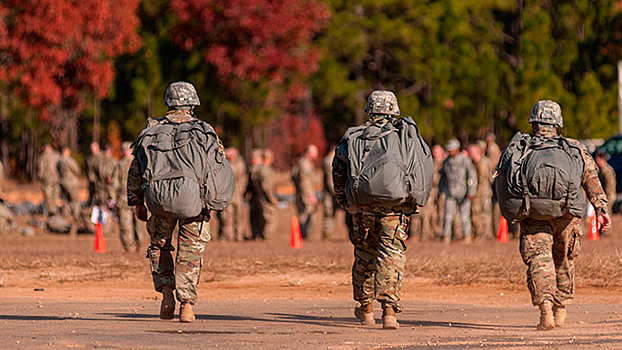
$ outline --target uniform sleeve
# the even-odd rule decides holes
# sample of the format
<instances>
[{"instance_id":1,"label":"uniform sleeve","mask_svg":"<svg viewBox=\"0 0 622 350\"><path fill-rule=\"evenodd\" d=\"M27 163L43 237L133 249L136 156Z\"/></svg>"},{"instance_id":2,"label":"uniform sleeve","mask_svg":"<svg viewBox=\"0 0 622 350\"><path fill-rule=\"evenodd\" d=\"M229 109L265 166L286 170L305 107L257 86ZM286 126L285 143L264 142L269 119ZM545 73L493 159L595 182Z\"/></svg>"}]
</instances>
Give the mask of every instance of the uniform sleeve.
<instances>
[{"instance_id":1,"label":"uniform sleeve","mask_svg":"<svg viewBox=\"0 0 622 350\"><path fill-rule=\"evenodd\" d=\"M470 159L466 158L465 159L466 166L467 172L467 194L469 195L473 195L476 193L477 189L478 182L477 177L477 172L473 163Z\"/></svg>"},{"instance_id":2,"label":"uniform sleeve","mask_svg":"<svg viewBox=\"0 0 622 350\"><path fill-rule=\"evenodd\" d=\"M584 169L582 181L582 186L589 200L594 207L597 215L601 215L607 212L607 198L598 176L598 169L596 163L588 152L581 146L581 152L584 162Z\"/></svg>"},{"instance_id":3,"label":"uniform sleeve","mask_svg":"<svg viewBox=\"0 0 622 350\"><path fill-rule=\"evenodd\" d=\"M144 203L144 195L143 191L141 187L141 181L142 175L140 169L140 165L137 157L133 159L128 172L127 191L128 206L133 206L138 205Z\"/></svg>"},{"instance_id":4,"label":"uniform sleeve","mask_svg":"<svg viewBox=\"0 0 622 350\"><path fill-rule=\"evenodd\" d=\"M345 209L347 206L347 199L345 193L345 186L347 179L347 152L345 144L341 144L343 145L338 146L335 153L332 164L332 176L334 187L335 198L340 206Z\"/></svg>"},{"instance_id":5,"label":"uniform sleeve","mask_svg":"<svg viewBox=\"0 0 622 350\"><path fill-rule=\"evenodd\" d=\"M274 189L273 176L272 171L266 167L263 169L262 174L261 188L269 202L275 205L279 202L278 201L274 193Z\"/></svg>"},{"instance_id":6,"label":"uniform sleeve","mask_svg":"<svg viewBox=\"0 0 622 350\"><path fill-rule=\"evenodd\" d=\"M81 173L80 167L79 166L75 159L71 158L70 157L70 161L68 162L70 169L71 172L77 177L79 177Z\"/></svg>"}]
</instances>

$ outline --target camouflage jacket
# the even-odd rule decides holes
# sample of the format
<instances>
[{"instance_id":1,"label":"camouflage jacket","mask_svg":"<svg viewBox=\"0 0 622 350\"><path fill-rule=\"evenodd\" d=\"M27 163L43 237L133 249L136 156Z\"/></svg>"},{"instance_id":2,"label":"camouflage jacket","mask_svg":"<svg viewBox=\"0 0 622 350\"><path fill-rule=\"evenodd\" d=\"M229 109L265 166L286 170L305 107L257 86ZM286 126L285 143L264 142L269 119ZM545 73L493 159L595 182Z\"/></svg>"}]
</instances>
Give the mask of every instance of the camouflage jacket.
<instances>
[{"instance_id":1,"label":"camouflage jacket","mask_svg":"<svg viewBox=\"0 0 622 350\"><path fill-rule=\"evenodd\" d=\"M449 197L461 200L468 195L475 195L477 188L477 172L471 160L459 152L455 157L448 156L444 161L440 173L439 190Z\"/></svg>"},{"instance_id":2,"label":"camouflage jacket","mask_svg":"<svg viewBox=\"0 0 622 350\"><path fill-rule=\"evenodd\" d=\"M305 206L313 206L312 196L315 196L315 190L313 185L314 165L310 160L303 156L294 167L292 170L292 179L296 188L296 195L297 201Z\"/></svg>"},{"instance_id":3,"label":"camouflage jacket","mask_svg":"<svg viewBox=\"0 0 622 350\"><path fill-rule=\"evenodd\" d=\"M274 176L271 167L264 164L256 164L251 166L249 176L246 193L252 203L260 204L269 203L273 205L276 205L278 201L275 195L274 190L273 178Z\"/></svg>"},{"instance_id":4,"label":"camouflage jacket","mask_svg":"<svg viewBox=\"0 0 622 350\"><path fill-rule=\"evenodd\" d=\"M124 157L118 162L115 176L114 181L114 198L118 207L124 209L128 208L127 191L127 184L130 167L132 163L133 157Z\"/></svg>"},{"instance_id":5,"label":"camouflage jacket","mask_svg":"<svg viewBox=\"0 0 622 350\"><path fill-rule=\"evenodd\" d=\"M493 192L492 189L492 177L493 169L490 161L487 156L482 155L480 161L475 164L477 175L477 187L476 196L487 197L492 197Z\"/></svg>"},{"instance_id":6,"label":"camouflage jacket","mask_svg":"<svg viewBox=\"0 0 622 350\"><path fill-rule=\"evenodd\" d=\"M50 150L42 153L39 159L38 166L38 177L41 182L45 184L57 185L59 181L58 168L57 166L60 158L60 154L54 150Z\"/></svg>"},{"instance_id":7,"label":"camouflage jacket","mask_svg":"<svg viewBox=\"0 0 622 350\"><path fill-rule=\"evenodd\" d=\"M607 203L607 197L601 185L598 175L598 169L595 162L591 156L577 140L566 138L568 141L577 145L581 148L581 152L584 162L584 168L582 182L582 187L591 203L594 207L597 215L600 215L606 213ZM545 137L552 137L558 135L556 130L552 128L541 127L535 134L536 136Z\"/></svg>"},{"instance_id":8,"label":"camouflage jacket","mask_svg":"<svg viewBox=\"0 0 622 350\"><path fill-rule=\"evenodd\" d=\"M77 186L78 184L79 177L81 173L80 168L75 160L71 157L61 157L58 163L57 167L61 185L67 188Z\"/></svg>"},{"instance_id":9,"label":"camouflage jacket","mask_svg":"<svg viewBox=\"0 0 622 350\"><path fill-rule=\"evenodd\" d=\"M248 177L245 163L242 157L238 157L237 161L230 163L234 174L235 180L235 189L233 197L233 201L241 202L243 198L248 182Z\"/></svg>"},{"instance_id":10,"label":"camouflage jacket","mask_svg":"<svg viewBox=\"0 0 622 350\"><path fill-rule=\"evenodd\" d=\"M87 158L86 163L86 172L89 183L96 183L98 179L99 175L99 169L100 165L103 160L103 153L99 153L96 155L92 154Z\"/></svg>"}]
</instances>

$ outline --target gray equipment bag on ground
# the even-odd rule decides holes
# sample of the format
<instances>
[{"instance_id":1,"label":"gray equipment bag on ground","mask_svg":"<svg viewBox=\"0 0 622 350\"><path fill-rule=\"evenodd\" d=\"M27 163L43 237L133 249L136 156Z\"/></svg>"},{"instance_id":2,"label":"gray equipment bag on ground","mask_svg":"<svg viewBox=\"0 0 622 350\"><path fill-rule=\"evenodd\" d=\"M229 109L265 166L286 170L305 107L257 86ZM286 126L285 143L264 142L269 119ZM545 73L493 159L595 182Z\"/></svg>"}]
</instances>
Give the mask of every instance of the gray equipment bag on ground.
<instances>
[{"instance_id":1,"label":"gray equipment bag on ground","mask_svg":"<svg viewBox=\"0 0 622 350\"><path fill-rule=\"evenodd\" d=\"M587 202L581 187L584 165L580 147L560 136L554 137L540 137L517 133L503 152L496 170L495 186L502 216L510 220L519 221L526 218L541 220L548 220L561 217L567 212L576 217L584 217L587 209Z\"/></svg>"},{"instance_id":2,"label":"gray equipment bag on ground","mask_svg":"<svg viewBox=\"0 0 622 350\"><path fill-rule=\"evenodd\" d=\"M142 185L147 206L153 214L185 219L198 216L203 209L216 210L224 210L232 199L235 183L233 172L225 156L216 134L211 125L199 120L183 123L162 122L144 129L133 147L142 167Z\"/></svg>"},{"instance_id":3,"label":"gray equipment bag on ground","mask_svg":"<svg viewBox=\"0 0 622 350\"><path fill-rule=\"evenodd\" d=\"M420 206L426 205L432 186L433 174L433 162L430 149L420 135L417 125L410 117L396 119L392 119L380 127L373 124L349 128L337 147L347 147L348 160L347 179L345 186L346 197L350 204L368 206L382 206L386 207L413 204Z\"/></svg>"}]
</instances>

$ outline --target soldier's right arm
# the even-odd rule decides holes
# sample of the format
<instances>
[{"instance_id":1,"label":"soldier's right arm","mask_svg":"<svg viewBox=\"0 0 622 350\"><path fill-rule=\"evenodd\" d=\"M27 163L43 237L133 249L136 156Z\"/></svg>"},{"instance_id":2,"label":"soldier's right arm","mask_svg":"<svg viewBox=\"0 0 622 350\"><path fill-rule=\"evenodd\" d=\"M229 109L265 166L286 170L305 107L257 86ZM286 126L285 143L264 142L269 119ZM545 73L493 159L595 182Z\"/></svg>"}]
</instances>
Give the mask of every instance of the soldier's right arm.
<instances>
[{"instance_id":1,"label":"soldier's right arm","mask_svg":"<svg viewBox=\"0 0 622 350\"><path fill-rule=\"evenodd\" d=\"M135 206L144 203L144 195L143 191L141 187L142 176L139 162L136 156L132 161L128 172L127 191L127 198L129 206Z\"/></svg>"},{"instance_id":2,"label":"soldier's right arm","mask_svg":"<svg viewBox=\"0 0 622 350\"><path fill-rule=\"evenodd\" d=\"M345 144L341 144L336 150L332 165L332 176L333 180L335 197L339 205L343 208L347 208L347 199L345 193L345 186L347 179L347 158L348 160L347 152Z\"/></svg>"}]
</instances>

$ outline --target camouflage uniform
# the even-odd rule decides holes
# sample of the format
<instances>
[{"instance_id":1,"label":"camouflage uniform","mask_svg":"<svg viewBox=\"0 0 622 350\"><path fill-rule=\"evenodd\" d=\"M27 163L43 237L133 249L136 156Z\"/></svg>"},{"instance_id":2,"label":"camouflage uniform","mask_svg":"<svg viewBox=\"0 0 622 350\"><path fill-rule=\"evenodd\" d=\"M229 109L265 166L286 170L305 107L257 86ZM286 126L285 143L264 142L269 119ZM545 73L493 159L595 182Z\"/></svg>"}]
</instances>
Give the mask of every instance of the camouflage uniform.
<instances>
[{"instance_id":1,"label":"camouflage uniform","mask_svg":"<svg viewBox=\"0 0 622 350\"><path fill-rule=\"evenodd\" d=\"M60 155L59 153L52 149L51 150L47 150L42 153L39 159L38 166L38 177L41 183L44 200L44 204L47 211L48 215L54 215L57 211L57 204L60 194L58 170L57 166L59 161Z\"/></svg>"},{"instance_id":2,"label":"camouflage uniform","mask_svg":"<svg viewBox=\"0 0 622 350\"><path fill-rule=\"evenodd\" d=\"M488 239L493 238L492 225L492 188L491 184L492 178L492 167L488 158L482 154L481 159L477 162L475 164L477 175L477 189L471 204L471 209L473 228L474 232L473 233L474 237Z\"/></svg>"},{"instance_id":3,"label":"camouflage uniform","mask_svg":"<svg viewBox=\"0 0 622 350\"><path fill-rule=\"evenodd\" d=\"M322 237L325 239L332 236L334 229L334 221L338 207L335 196L333 179L332 176L332 164L334 156L332 152L324 158L322 166L323 168L323 190L324 194L323 199L323 219L324 217Z\"/></svg>"},{"instance_id":4,"label":"camouflage uniform","mask_svg":"<svg viewBox=\"0 0 622 350\"><path fill-rule=\"evenodd\" d=\"M531 294L533 305L541 305L546 301L550 301L557 305L563 306L569 300L573 298L574 292L574 264L573 259L579 254L583 229L580 218L573 217L568 214L560 218L546 221L527 219L520 221L520 248L522 259L528 267L527 274L527 284ZM595 209L597 216L606 212L607 199L599 181L597 167L594 161L587 151L581 147L583 159L585 163L582 181L582 187ZM536 136L549 137L557 135L555 128L542 127L536 132ZM576 140L568 139L570 141L580 145Z\"/></svg>"},{"instance_id":5,"label":"camouflage uniform","mask_svg":"<svg viewBox=\"0 0 622 350\"><path fill-rule=\"evenodd\" d=\"M434 169L433 184L428 201L424 207L418 208L420 212L411 216L411 223L409 229L409 237L421 240L431 239L440 234L440 230L438 228L442 227L442 220L444 211L442 199L440 198L439 193L440 169L443 163L442 159L434 159Z\"/></svg>"},{"instance_id":6,"label":"camouflage uniform","mask_svg":"<svg viewBox=\"0 0 622 350\"><path fill-rule=\"evenodd\" d=\"M353 298L362 305L370 304L374 300L379 301L384 307L391 307L397 312L401 311L403 307L399 304L404 271L407 233L411 215L415 208L408 206L387 208L379 207L362 207L358 206L355 212L348 213L347 217L350 239L354 246L354 263L352 269ZM341 207L348 208L345 190L345 185L347 180L348 152L346 147L339 146L336 151L332 168L335 194L337 201ZM385 124L391 116L381 115L374 115L368 123Z\"/></svg>"},{"instance_id":7,"label":"camouflage uniform","mask_svg":"<svg viewBox=\"0 0 622 350\"><path fill-rule=\"evenodd\" d=\"M78 185L80 173L80 168L75 160L71 156L67 157L62 156L58 162L57 167L60 180L60 186L63 197L67 202L74 218L74 222L79 219L80 213L80 207Z\"/></svg>"},{"instance_id":8,"label":"camouflage uniform","mask_svg":"<svg viewBox=\"0 0 622 350\"><path fill-rule=\"evenodd\" d=\"M99 165L97 169L97 175L95 185L95 203L99 205L106 205L109 201L109 200L114 198L115 194L114 184L115 172L117 168L117 161L111 156L104 154L100 159Z\"/></svg>"},{"instance_id":9,"label":"camouflage uniform","mask_svg":"<svg viewBox=\"0 0 622 350\"><path fill-rule=\"evenodd\" d=\"M275 215L277 202L278 202L274 192L273 177L272 168L264 164L255 164L250 167L249 178L246 193L250 198L250 215L252 239L267 239L274 233L276 221Z\"/></svg>"},{"instance_id":10,"label":"camouflage uniform","mask_svg":"<svg viewBox=\"0 0 622 350\"><path fill-rule=\"evenodd\" d=\"M599 167L599 179L604 190L606 194L607 198L608 205L607 206L609 215L610 214L611 216L614 203L617 197L616 184L616 175L614 170L609 164L605 163L604 167Z\"/></svg>"},{"instance_id":11,"label":"camouflage uniform","mask_svg":"<svg viewBox=\"0 0 622 350\"><path fill-rule=\"evenodd\" d=\"M439 186L440 190L445 196L443 230L442 235L445 237L451 237L454 217L458 208L461 217L463 236L467 237L471 235L471 220L470 215L471 201L467 195L474 195L477 188L477 176L475 168L471 160L459 152L455 157L448 156L444 161L441 170L441 177Z\"/></svg>"},{"instance_id":12,"label":"camouflage uniform","mask_svg":"<svg viewBox=\"0 0 622 350\"><path fill-rule=\"evenodd\" d=\"M145 224L136 217L134 209L128 205L127 196L127 190L128 176L133 157L127 156L120 160L117 166L116 174L114 182L114 186L116 190L115 195L115 201L117 213L119 221L119 228L121 241L125 250L132 252L137 251L140 247L145 245L146 241L145 232Z\"/></svg>"},{"instance_id":13,"label":"camouflage uniform","mask_svg":"<svg viewBox=\"0 0 622 350\"><path fill-rule=\"evenodd\" d=\"M231 166L234 174L236 184L234 194L231 202L227 208L218 214L220 219L219 239L240 241L244 240L245 234L245 217L246 219L243 196L248 182L245 162L241 157L238 157L236 162L231 162Z\"/></svg>"},{"instance_id":14,"label":"camouflage uniform","mask_svg":"<svg viewBox=\"0 0 622 350\"><path fill-rule=\"evenodd\" d=\"M296 206L301 233L303 239L307 238L309 233L312 229L312 216L316 208L316 203L312 202L311 198L315 196L315 190L313 185L314 165L307 157L302 156L292 171L292 177L296 190Z\"/></svg>"},{"instance_id":15,"label":"camouflage uniform","mask_svg":"<svg viewBox=\"0 0 622 350\"><path fill-rule=\"evenodd\" d=\"M197 295L196 291L200 276L205 246L210 237L210 225L203 221L210 219L208 214L185 220L157 215L152 215L147 222L147 231L150 235L151 243L147 251L147 256L150 260L151 271L155 289L161 293L163 286L169 286L176 290L177 300L183 303L195 304L197 300ZM141 166L137 157L132 160L128 174L127 189L128 206L134 206L144 203L144 194L141 185L142 179ZM157 120L150 120L150 126L163 122L180 123L188 122L195 119L188 111L174 110L168 112L166 116ZM173 264L172 250L173 252L172 238L174 230L178 224L179 228L176 260Z\"/></svg>"}]
</instances>

